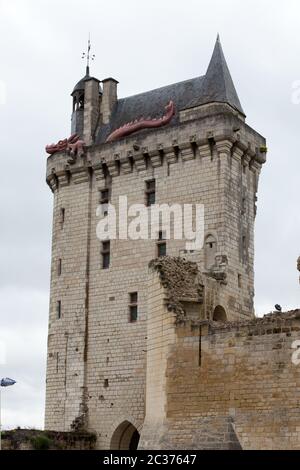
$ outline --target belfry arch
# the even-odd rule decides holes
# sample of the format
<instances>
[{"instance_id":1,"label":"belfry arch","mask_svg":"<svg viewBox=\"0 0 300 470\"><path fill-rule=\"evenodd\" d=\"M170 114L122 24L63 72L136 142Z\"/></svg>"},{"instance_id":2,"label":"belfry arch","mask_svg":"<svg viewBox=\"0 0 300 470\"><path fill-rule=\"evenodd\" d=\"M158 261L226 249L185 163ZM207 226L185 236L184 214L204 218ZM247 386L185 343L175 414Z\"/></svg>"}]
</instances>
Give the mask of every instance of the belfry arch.
<instances>
[{"instance_id":1,"label":"belfry arch","mask_svg":"<svg viewBox=\"0 0 300 470\"><path fill-rule=\"evenodd\" d=\"M121 423L115 430L112 436L110 446L110 450L137 450L138 446L140 435L137 429L133 424L126 420Z\"/></svg>"}]
</instances>

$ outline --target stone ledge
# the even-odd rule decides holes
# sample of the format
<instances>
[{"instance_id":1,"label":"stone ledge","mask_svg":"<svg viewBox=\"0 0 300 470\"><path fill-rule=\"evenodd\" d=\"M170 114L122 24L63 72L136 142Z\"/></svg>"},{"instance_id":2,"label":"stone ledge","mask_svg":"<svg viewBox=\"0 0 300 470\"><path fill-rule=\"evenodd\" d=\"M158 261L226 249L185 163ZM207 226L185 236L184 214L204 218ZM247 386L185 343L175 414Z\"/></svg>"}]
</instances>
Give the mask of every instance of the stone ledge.
<instances>
[{"instance_id":1,"label":"stone ledge","mask_svg":"<svg viewBox=\"0 0 300 470\"><path fill-rule=\"evenodd\" d=\"M285 312L272 312L267 314L262 317L257 317L248 320L238 321L218 322L207 320L192 321L191 324L192 328L197 328L201 326L207 327L207 331L214 333L222 330L227 331L234 330L238 331L245 328L251 329L254 331L249 331L249 334L255 336L255 335L266 334L287 333L290 331L300 331L300 308ZM293 324L299 322L299 326Z\"/></svg>"}]
</instances>

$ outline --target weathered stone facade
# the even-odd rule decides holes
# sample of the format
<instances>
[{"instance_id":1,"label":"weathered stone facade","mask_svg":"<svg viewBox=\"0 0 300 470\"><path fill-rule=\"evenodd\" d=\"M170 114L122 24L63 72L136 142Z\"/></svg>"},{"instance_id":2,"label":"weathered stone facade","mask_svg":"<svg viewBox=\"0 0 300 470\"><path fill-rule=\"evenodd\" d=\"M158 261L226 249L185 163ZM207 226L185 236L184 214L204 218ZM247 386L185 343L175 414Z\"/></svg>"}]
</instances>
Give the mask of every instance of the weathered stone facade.
<instances>
[{"instance_id":1,"label":"weathered stone facade","mask_svg":"<svg viewBox=\"0 0 300 470\"><path fill-rule=\"evenodd\" d=\"M253 334L259 327L254 318L253 300L254 292L254 225L259 174L266 155L266 140L245 123L245 116L238 99L218 39L210 65L205 76L118 101L116 79L103 80L103 92L97 79L87 76L77 84L73 92L73 128L87 143L85 154L70 162L63 152L49 156L47 164L47 181L54 194L53 233L46 400L46 428L61 431L87 429L96 433L98 448L127 448L137 445L137 430L141 435L140 446L144 447L235 448L269 448L280 444L281 431L276 431L277 423L259 444L259 436L266 431L268 424L267 414L273 413L284 392L276 392L276 377L283 381L286 371L296 384L296 373L287 363L290 350L288 332L264 335ZM158 257L156 240L115 239L110 241L110 269L102 268L102 245L95 233L99 219L97 212L102 190L108 190L110 203L119 209L119 196L127 195L129 204L144 204L146 182L155 179L156 204L204 204L204 246L202 250L186 251L186 240L167 239L167 253L162 270L161 259L152 262L149 270L149 262ZM131 120L159 112L170 99L175 102L175 114L169 125L145 130L106 144L110 132ZM267 369L263 351L270 355L270 361L279 352L272 347L283 339L283 373L276 369L269 381L263 368ZM129 322L129 294L138 292L138 320ZM255 396L259 391L275 395L265 406ZM293 404L292 384L287 389L291 400L282 410L288 418ZM240 322L221 327L211 324L213 320ZM284 443L293 448L298 437L291 434ZM295 413L289 432L299 432L292 429L299 416ZM259 383L266 378L266 391ZM176 276L169 275L167 265ZM258 423L254 428L255 415Z\"/></svg>"}]
</instances>

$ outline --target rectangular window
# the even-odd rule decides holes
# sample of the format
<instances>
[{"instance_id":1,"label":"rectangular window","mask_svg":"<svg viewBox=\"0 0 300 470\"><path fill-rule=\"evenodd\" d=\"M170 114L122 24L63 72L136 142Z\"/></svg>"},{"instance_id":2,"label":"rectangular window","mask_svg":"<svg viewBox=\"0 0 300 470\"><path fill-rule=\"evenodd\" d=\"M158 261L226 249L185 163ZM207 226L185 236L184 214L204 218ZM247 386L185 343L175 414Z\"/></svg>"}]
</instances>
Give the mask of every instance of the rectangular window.
<instances>
[{"instance_id":1,"label":"rectangular window","mask_svg":"<svg viewBox=\"0 0 300 470\"><path fill-rule=\"evenodd\" d=\"M136 292L132 292L134 293L130 293L130 304L137 304L138 297L138 293Z\"/></svg>"},{"instance_id":2,"label":"rectangular window","mask_svg":"<svg viewBox=\"0 0 300 470\"><path fill-rule=\"evenodd\" d=\"M62 272L62 261L60 258L58 261L57 268L57 272L58 276L60 276Z\"/></svg>"},{"instance_id":3,"label":"rectangular window","mask_svg":"<svg viewBox=\"0 0 300 470\"><path fill-rule=\"evenodd\" d=\"M146 196L146 204L148 207L154 204L155 204L156 196L156 187L155 180L149 180L151 181L146 181L146 188L145 192Z\"/></svg>"},{"instance_id":4,"label":"rectangular window","mask_svg":"<svg viewBox=\"0 0 300 470\"><path fill-rule=\"evenodd\" d=\"M157 253L158 257L161 257L166 256L167 252L166 242L161 242L157 244Z\"/></svg>"},{"instance_id":5,"label":"rectangular window","mask_svg":"<svg viewBox=\"0 0 300 470\"><path fill-rule=\"evenodd\" d=\"M129 294L129 321L131 322L135 322L137 321L138 313L138 293L136 292L134 292Z\"/></svg>"},{"instance_id":6,"label":"rectangular window","mask_svg":"<svg viewBox=\"0 0 300 470\"><path fill-rule=\"evenodd\" d=\"M159 257L166 256L167 254L167 245L165 240L165 236L164 232L160 231L159 230L159 235L157 243L157 256Z\"/></svg>"},{"instance_id":7,"label":"rectangular window","mask_svg":"<svg viewBox=\"0 0 300 470\"><path fill-rule=\"evenodd\" d=\"M104 269L108 269L110 265L110 241L104 241L106 242L102 242L102 268Z\"/></svg>"},{"instance_id":8,"label":"rectangular window","mask_svg":"<svg viewBox=\"0 0 300 470\"><path fill-rule=\"evenodd\" d=\"M102 212L105 217L108 213L107 206L110 200L110 190L107 188L106 188L100 191L100 204L102 207Z\"/></svg>"},{"instance_id":9,"label":"rectangular window","mask_svg":"<svg viewBox=\"0 0 300 470\"><path fill-rule=\"evenodd\" d=\"M248 255L247 250L247 241L246 236L243 236L242 239L242 262L245 263L247 262Z\"/></svg>"},{"instance_id":10,"label":"rectangular window","mask_svg":"<svg viewBox=\"0 0 300 470\"><path fill-rule=\"evenodd\" d=\"M60 211L60 222L61 228L62 230L65 220L65 208L61 208Z\"/></svg>"},{"instance_id":11,"label":"rectangular window","mask_svg":"<svg viewBox=\"0 0 300 470\"><path fill-rule=\"evenodd\" d=\"M165 232L161 231L159 231L158 238L159 241L164 240L165 240Z\"/></svg>"},{"instance_id":12,"label":"rectangular window","mask_svg":"<svg viewBox=\"0 0 300 470\"><path fill-rule=\"evenodd\" d=\"M241 210L241 214L244 215L245 215L246 211L246 199L244 196L242 199Z\"/></svg>"},{"instance_id":13,"label":"rectangular window","mask_svg":"<svg viewBox=\"0 0 300 470\"><path fill-rule=\"evenodd\" d=\"M100 203L103 204L107 204L109 201L109 189L107 188L100 191Z\"/></svg>"},{"instance_id":14,"label":"rectangular window","mask_svg":"<svg viewBox=\"0 0 300 470\"><path fill-rule=\"evenodd\" d=\"M61 311L61 301L59 301L61 300L57 301L57 308L56 306L57 310L57 318L60 319L61 317L62 312Z\"/></svg>"}]
</instances>

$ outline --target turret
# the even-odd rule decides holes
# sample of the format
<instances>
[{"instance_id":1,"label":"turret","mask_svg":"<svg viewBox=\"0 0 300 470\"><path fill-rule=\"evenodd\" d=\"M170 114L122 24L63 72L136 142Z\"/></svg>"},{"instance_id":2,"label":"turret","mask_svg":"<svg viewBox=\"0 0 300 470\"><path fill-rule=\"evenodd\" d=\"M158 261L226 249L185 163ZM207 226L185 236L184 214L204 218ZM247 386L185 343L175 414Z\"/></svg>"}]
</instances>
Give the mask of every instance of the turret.
<instances>
[{"instance_id":1,"label":"turret","mask_svg":"<svg viewBox=\"0 0 300 470\"><path fill-rule=\"evenodd\" d=\"M100 106L102 94L102 90L98 79L90 76L89 69L89 65L86 68L86 74L75 86L71 94L73 98L72 123L71 124L71 134L76 133L84 140L86 145L89 145L93 143L95 131L99 122L100 112Z\"/></svg>"}]
</instances>

